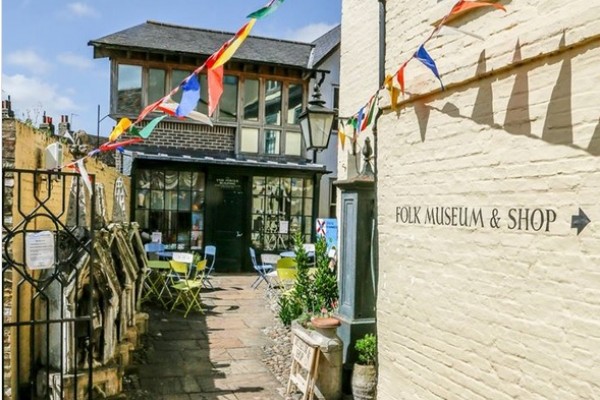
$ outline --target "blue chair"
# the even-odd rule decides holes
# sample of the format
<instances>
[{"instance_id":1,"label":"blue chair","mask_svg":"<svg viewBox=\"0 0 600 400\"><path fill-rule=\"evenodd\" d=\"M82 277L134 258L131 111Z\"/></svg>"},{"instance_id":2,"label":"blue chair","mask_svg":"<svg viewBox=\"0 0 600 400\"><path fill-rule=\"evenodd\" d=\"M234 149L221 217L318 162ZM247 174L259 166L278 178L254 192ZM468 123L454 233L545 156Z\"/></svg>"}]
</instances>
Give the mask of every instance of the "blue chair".
<instances>
[{"instance_id":1,"label":"blue chair","mask_svg":"<svg viewBox=\"0 0 600 400\"><path fill-rule=\"evenodd\" d=\"M253 267L258 274L258 276L251 286L252 288L256 289L264 281L267 285L267 289L270 290L272 289L272 284L270 279L267 273L274 271L274 266L267 264L258 264L256 257L256 251L251 247L249 248L250 256Z\"/></svg>"},{"instance_id":2,"label":"blue chair","mask_svg":"<svg viewBox=\"0 0 600 400\"><path fill-rule=\"evenodd\" d=\"M216 257L216 246L212 245L206 245L204 253L204 260L207 260L207 264L204 275L202 280L204 287L208 288L209 287L214 289L211 281L212 277L212 271L213 273Z\"/></svg>"}]
</instances>

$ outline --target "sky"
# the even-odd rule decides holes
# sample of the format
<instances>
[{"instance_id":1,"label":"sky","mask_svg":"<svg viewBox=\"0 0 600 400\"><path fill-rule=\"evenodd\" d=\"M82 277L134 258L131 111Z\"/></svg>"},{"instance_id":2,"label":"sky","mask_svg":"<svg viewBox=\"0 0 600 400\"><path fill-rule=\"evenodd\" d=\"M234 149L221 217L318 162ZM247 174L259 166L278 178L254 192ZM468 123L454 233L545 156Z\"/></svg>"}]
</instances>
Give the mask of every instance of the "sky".
<instances>
[{"instance_id":1,"label":"sky","mask_svg":"<svg viewBox=\"0 0 600 400\"><path fill-rule=\"evenodd\" d=\"M107 117L109 104L109 63L107 58L93 59L93 48L87 42L151 20L187 26L233 32L237 31L246 21L246 15L265 5L268 0L172 0L168 1L116 0L0 0L2 11L2 70L1 77L2 101L10 95L15 116L22 120L30 119L35 126L41 124L43 112L52 117L55 125L59 123L61 115L68 115L73 132L82 129L91 134L97 134L98 108L100 104L100 136L108 136L115 122ZM285 0L273 14L257 21L251 35L310 42L337 25L341 18L341 0Z\"/></svg>"}]
</instances>

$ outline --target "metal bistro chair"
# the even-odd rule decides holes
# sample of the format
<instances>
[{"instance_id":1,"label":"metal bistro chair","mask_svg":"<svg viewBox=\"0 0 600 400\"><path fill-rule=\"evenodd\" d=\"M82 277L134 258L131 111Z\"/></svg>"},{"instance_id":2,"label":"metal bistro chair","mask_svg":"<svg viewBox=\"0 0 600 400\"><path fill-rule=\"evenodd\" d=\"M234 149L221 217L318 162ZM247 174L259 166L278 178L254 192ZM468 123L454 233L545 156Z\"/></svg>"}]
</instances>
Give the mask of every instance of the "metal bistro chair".
<instances>
[{"instance_id":1,"label":"metal bistro chair","mask_svg":"<svg viewBox=\"0 0 600 400\"><path fill-rule=\"evenodd\" d=\"M166 294L171 300L173 296L170 288L176 283L184 279L188 279L190 271L190 267L193 261L193 254L189 253L185 253L173 252L173 259L169 261L170 270L168 274L166 275L163 286L160 293L161 299L166 290Z\"/></svg>"},{"instance_id":2,"label":"metal bistro chair","mask_svg":"<svg viewBox=\"0 0 600 400\"><path fill-rule=\"evenodd\" d=\"M144 246L146 254L148 270L144 281L145 293L142 298L142 301L148 300L154 297L166 307L166 304L161 296L165 281L165 276L170 269L169 261L165 261L159 260L158 253L164 250L164 246L160 243L146 243Z\"/></svg>"},{"instance_id":3,"label":"metal bistro chair","mask_svg":"<svg viewBox=\"0 0 600 400\"><path fill-rule=\"evenodd\" d=\"M267 274L274 270L274 266L267 264L258 264L256 257L256 252L251 246L249 249L251 261L254 268L258 274L258 276L251 286L252 288L257 289L259 285L264 281L267 285L267 289L270 290L272 289L272 285L270 280Z\"/></svg>"},{"instance_id":4,"label":"metal bistro chair","mask_svg":"<svg viewBox=\"0 0 600 400\"><path fill-rule=\"evenodd\" d=\"M294 258L281 258L277 263L276 272L279 283L280 289L283 293L289 290L295 285L297 277L297 264Z\"/></svg>"},{"instance_id":5,"label":"metal bistro chair","mask_svg":"<svg viewBox=\"0 0 600 400\"><path fill-rule=\"evenodd\" d=\"M211 281L215 263L216 257L216 246L212 245L206 245L204 253L204 260L207 260L207 266L203 278L202 282L204 287L208 289L209 288L214 289Z\"/></svg>"},{"instance_id":6,"label":"metal bistro chair","mask_svg":"<svg viewBox=\"0 0 600 400\"><path fill-rule=\"evenodd\" d=\"M207 260L205 259L196 263L196 266L191 266L187 264L188 270L186 274L186 278L180 279L171 286L177 295L171 309L172 312L180 303L185 310L184 315L184 319L193 308L203 314L204 312L201 305L200 296L201 289L203 285L203 280L207 264Z\"/></svg>"}]
</instances>

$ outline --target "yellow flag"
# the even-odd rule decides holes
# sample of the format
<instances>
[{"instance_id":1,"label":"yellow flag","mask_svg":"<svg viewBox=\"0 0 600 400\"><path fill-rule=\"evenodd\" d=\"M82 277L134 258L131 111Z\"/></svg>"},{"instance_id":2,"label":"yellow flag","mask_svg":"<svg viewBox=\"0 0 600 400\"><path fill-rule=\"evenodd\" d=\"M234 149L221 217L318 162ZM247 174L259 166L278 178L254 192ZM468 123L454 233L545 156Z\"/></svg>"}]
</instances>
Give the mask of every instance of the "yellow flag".
<instances>
[{"instance_id":1,"label":"yellow flag","mask_svg":"<svg viewBox=\"0 0 600 400\"><path fill-rule=\"evenodd\" d=\"M230 59L240 46L245 40L250 33L257 19L252 19L238 31L232 41L226 47L221 49L217 54L217 58L214 63L214 64L209 67L210 69L214 69L219 67L225 64Z\"/></svg>"},{"instance_id":2,"label":"yellow flag","mask_svg":"<svg viewBox=\"0 0 600 400\"><path fill-rule=\"evenodd\" d=\"M114 141L133 124L132 123L128 118L122 118L119 122L115 127L109 136L109 140L110 142Z\"/></svg>"},{"instance_id":3,"label":"yellow flag","mask_svg":"<svg viewBox=\"0 0 600 400\"><path fill-rule=\"evenodd\" d=\"M345 128L343 123L341 119L339 121L338 131L338 135L341 142L341 147L343 151L345 146L345 142L346 136L344 130Z\"/></svg>"},{"instance_id":4,"label":"yellow flag","mask_svg":"<svg viewBox=\"0 0 600 400\"><path fill-rule=\"evenodd\" d=\"M400 93L399 89L394 86L393 82L393 78L392 76L388 74L385 79L384 84L386 88L389 92L391 101L391 107L394 111L397 107L398 99Z\"/></svg>"}]
</instances>

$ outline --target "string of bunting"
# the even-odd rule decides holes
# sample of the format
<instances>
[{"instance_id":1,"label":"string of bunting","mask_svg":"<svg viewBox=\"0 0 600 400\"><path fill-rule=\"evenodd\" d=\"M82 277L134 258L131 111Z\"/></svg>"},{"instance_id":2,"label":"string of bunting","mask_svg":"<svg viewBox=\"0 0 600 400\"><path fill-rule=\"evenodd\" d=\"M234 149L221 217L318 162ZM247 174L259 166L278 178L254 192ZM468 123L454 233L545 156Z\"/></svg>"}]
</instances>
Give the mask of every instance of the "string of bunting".
<instances>
[{"instance_id":1,"label":"string of bunting","mask_svg":"<svg viewBox=\"0 0 600 400\"><path fill-rule=\"evenodd\" d=\"M81 158L72 161L56 169L71 168L81 174L84 179L89 182L88 175L85 169L83 161L101 152L112 151L123 151L125 146L141 142L149 137L158 124L169 115L181 119L188 118L212 126L212 122L210 118L216 109L223 91L224 64L230 60L241 45L249 35L257 20L272 14L285 0L270 0L267 4L247 16L250 20L239 29L232 38L227 41L202 64L176 86L166 95L144 108L133 123L129 118L122 118L113 129L109 136L108 141ZM200 100L200 84L198 76L205 68L207 72L208 92L208 115L198 112L194 110ZM155 118L140 130L138 126L149 114L158 111L165 114ZM181 88L182 94L180 103L176 103L172 98ZM117 141L124 133L135 137L125 140Z\"/></svg>"},{"instance_id":2,"label":"string of bunting","mask_svg":"<svg viewBox=\"0 0 600 400\"><path fill-rule=\"evenodd\" d=\"M357 142L357 136L363 131L372 123L379 108L377 93L382 89L387 89L390 95L392 109L397 109L398 99L400 94L405 95L405 87L404 72L407 66L413 59L419 61L429 69L439 81L442 90L445 90L441 77L435 62L431 56L426 50L425 45L433 38L443 34L465 34L483 41L483 38L475 34L458 29L450 27L445 24L448 20L475 8L486 7L491 7L505 11L507 10L500 4L481 1L473 1L459 0L434 28L427 38L423 41L409 59L403 62L398 69L392 74L386 75L383 85L371 96L368 102L359 109L357 113L346 119L346 123L341 117L339 120L338 134L341 144L342 149L344 149L346 137L352 142Z\"/></svg>"}]
</instances>

